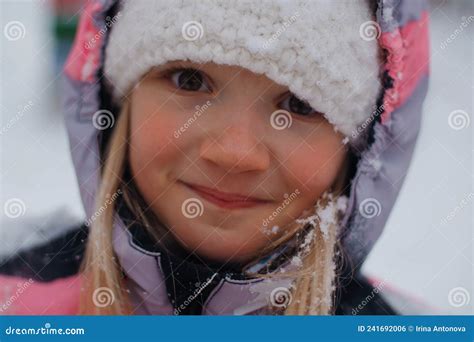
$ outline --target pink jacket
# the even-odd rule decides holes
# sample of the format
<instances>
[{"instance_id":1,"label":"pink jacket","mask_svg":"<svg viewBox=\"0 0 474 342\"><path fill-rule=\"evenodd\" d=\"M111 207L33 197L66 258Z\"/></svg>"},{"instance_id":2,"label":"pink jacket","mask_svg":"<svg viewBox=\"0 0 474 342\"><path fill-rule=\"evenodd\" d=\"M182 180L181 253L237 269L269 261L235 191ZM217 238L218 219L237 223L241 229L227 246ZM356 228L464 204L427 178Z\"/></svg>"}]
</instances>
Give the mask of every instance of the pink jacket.
<instances>
[{"instance_id":1,"label":"pink jacket","mask_svg":"<svg viewBox=\"0 0 474 342\"><path fill-rule=\"evenodd\" d=\"M0 300L0 315L73 315L78 314L79 306L79 296L81 289L82 280L80 275L71 276L66 278L62 278L51 282L37 282L31 279L7 276L0 275L0 287L3 291Z\"/></svg>"}]
</instances>

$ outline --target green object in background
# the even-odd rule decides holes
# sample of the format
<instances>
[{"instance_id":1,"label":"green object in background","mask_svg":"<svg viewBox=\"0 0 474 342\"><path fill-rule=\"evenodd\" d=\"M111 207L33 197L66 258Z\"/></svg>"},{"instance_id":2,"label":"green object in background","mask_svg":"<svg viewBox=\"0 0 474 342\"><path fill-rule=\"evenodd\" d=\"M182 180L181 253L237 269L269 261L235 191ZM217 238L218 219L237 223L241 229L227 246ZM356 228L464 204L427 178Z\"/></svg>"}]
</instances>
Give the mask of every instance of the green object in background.
<instances>
[{"instance_id":1,"label":"green object in background","mask_svg":"<svg viewBox=\"0 0 474 342\"><path fill-rule=\"evenodd\" d=\"M54 35L57 40L73 40L76 30L78 22L78 15L72 17L60 16L56 16L54 22L53 27Z\"/></svg>"}]
</instances>

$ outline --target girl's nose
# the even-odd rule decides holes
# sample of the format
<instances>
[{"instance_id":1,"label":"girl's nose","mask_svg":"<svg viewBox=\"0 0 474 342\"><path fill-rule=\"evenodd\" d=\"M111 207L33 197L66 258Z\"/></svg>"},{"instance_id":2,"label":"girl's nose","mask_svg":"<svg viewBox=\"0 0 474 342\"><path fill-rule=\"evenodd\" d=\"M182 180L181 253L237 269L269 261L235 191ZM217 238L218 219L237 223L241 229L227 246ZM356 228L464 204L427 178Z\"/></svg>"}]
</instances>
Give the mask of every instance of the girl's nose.
<instances>
[{"instance_id":1,"label":"girl's nose","mask_svg":"<svg viewBox=\"0 0 474 342\"><path fill-rule=\"evenodd\" d=\"M200 146L200 157L214 164L219 167L224 168L228 173L235 174L248 171L263 171L269 168L270 161L270 156L268 151L263 142L263 137L257 138L248 125L238 122L229 126L214 136L208 135Z\"/></svg>"}]
</instances>

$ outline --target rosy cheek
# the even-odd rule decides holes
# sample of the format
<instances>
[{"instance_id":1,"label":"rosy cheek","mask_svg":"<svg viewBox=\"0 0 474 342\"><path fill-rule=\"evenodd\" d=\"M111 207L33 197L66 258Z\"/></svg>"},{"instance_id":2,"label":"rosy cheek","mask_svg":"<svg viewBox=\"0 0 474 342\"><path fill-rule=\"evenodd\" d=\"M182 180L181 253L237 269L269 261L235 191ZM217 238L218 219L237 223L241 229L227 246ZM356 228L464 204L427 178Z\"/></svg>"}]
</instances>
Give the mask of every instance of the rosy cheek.
<instances>
[{"instance_id":1,"label":"rosy cheek","mask_svg":"<svg viewBox=\"0 0 474 342\"><path fill-rule=\"evenodd\" d=\"M301 191L307 191L317 193L322 193L329 187L337 176L343 157L341 151L335 151L326 145L326 148L314 149L307 147L302 147L291 154L285 165L288 169L288 177L292 179L297 183L291 187L302 189Z\"/></svg>"},{"instance_id":2,"label":"rosy cheek","mask_svg":"<svg viewBox=\"0 0 474 342\"><path fill-rule=\"evenodd\" d=\"M177 125L176 122L165 115L160 115L160 113L154 113L152 116L137 118L137 121L132 118L131 127L132 128L131 147L130 151L132 162L133 160L142 167L156 167L158 163L160 166L167 165L181 152L177 140L173 135Z\"/></svg>"}]
</instances>

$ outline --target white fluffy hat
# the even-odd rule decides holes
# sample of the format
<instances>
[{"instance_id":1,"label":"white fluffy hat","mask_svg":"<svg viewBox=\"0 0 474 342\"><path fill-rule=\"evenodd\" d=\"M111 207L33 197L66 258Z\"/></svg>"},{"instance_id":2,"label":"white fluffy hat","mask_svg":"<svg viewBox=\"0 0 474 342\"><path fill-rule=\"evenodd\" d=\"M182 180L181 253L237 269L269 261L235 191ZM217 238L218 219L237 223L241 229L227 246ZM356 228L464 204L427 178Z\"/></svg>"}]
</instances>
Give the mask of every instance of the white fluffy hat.
<instances>
[{"instance_id":1,"label":"white fluffy hat","mask_svg":"<svg viewBox=\"0 0 474 342\"><path fill-rule=\"evenodd\" d=\"M174 60L189 60L200 63L210 62L240 66L257 73L264 74L275 82L285 86L299 98L306 101L316 110L323 113L334 126L351 140L360 127L372 114L381 87L380 82L379 50L376 35L367 38L360 29L372 24L377 29L368 0L251 0L232 1L222 0L135 0L122 2L119 18L113 25L105 55L105 75L112 85L114 99L118 102L150 68Z\"/></svg>"}]
</instances>

